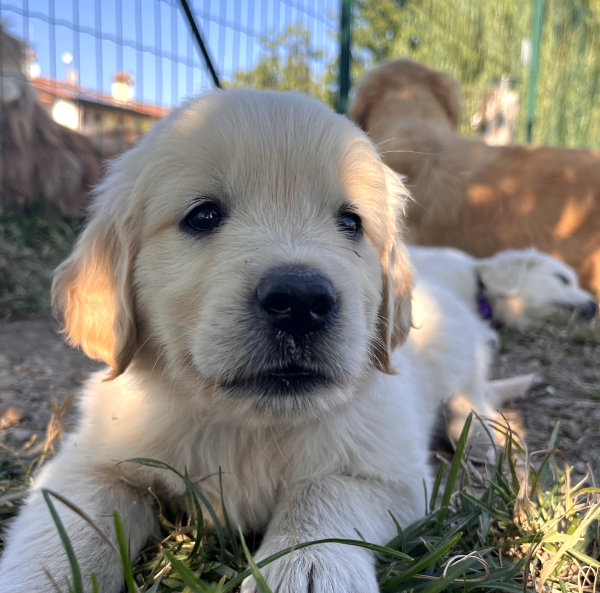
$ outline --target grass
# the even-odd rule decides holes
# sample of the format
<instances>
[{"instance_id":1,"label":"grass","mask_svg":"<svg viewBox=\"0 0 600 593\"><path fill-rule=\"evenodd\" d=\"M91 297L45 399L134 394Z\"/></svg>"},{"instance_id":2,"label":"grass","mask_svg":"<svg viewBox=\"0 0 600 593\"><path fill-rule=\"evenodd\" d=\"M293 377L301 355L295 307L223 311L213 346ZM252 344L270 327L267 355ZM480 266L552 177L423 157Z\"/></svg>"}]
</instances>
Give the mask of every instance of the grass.
<instances>
[{"instance_id":1,"label":"grass","mask_svg":"<svg viewBox=\"0 0 600 593\"><path fill-rule=\"evenodd\" d=\"M50 287L53 270L70 252L81 224L80 219L66 218L51 204L37 204L23 211L4 211L0 217L0 318L16 317L39 312L50 307Z\"/></svg>"},{"instance_id":2,"label":"grass","mask_svg":"<svg viewBox=\"0 0 600 593\"><path fill-rule=\"evenodd\" d=\"M396 524L397 535L384 546L375 546L357 537L356 541L328 540L372 549L376 557L379 582L383 593L457 591L545 591L563 593L595 591L600 551L598 520L600 516L600 489L570 482L570 469L555 446L559 430L557 426L545 451L529 454L516 435L508 434L506 451L498 452L496 465L483 467L472 464L465 429L452 459L443 459L436 476L433 491L427 495L423 518L402 529L390 514L390 521ZM287 550L255 564L242 534L235 531L225 512L223 526L219 522L217 531L207 529L206 516L215 516L215 512L193 483L185 475L177 474L186 485L189 514L158 505L156 511L163 529L163 540L149 543L136 559L129 559L127 542L118 513L114 515L118 546L112 545L116 561L124 565L127 591L133 593L235 592L244 578L253 572L262 593L270 591L258 572L267 563L291 551ZM5 450L0 457L0 524L9 519L18 508L37 462L34 458L19 458ZM60 534L72 567L71 590L75 593L83 591L76 557L64 532ZM164 464L149 459L137 459L132 462L175 471ZM52 512L56 494L45 491L46 501ZM302 547L318 542L296 545L294 553ZM60 533L60 520L56 514L55 521Z\"/></svg>"}]
</instances>

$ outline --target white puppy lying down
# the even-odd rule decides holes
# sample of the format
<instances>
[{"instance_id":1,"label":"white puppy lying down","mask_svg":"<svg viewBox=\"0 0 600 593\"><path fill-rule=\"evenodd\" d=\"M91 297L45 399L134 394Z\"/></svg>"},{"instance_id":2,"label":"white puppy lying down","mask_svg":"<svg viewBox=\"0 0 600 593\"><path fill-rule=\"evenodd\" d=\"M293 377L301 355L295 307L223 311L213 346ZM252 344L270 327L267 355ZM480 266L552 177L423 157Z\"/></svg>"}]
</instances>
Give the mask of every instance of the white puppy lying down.
<instances>
[{"instance_id":1,"label":"white puppy lying down","mask_svg":"<svg viewBox=\"0 0 600 593\"><path fill-rule=\"evenodd\" d=\"M477 259L457 249L445 247L426 247L410 245L409 250L411 260L419 277L435 281L453 291L475 310L501 324L521 330L547 321L562 309L576 310L581 318L591 320L598 311L598 303L590 293L579 287L578 279L573 269L549 255L532 248L521 250L504 250L489 258Z\"/></svg>"},{"instance_id":2,"label":"white puppy lying down","mask_svg":"<svg viewBox=\"0 0 600 593\"><path fill-rule=\"evenodd\" d=\"M411 274L398 228L405 197L403 185L381 162L373 145L360 130L316 101L300 95L241 90L205 94L177 109L112 166L111 173L99 188L88 225L70 258L57 269L53 291L70 342L113 367L110 382L100 373L84 388L81 423L37 480L28 501L7 534L7 545L0 562L0 591L37 593L52 590L45 570L62 586L69 574L68 564L40 490L52 488L82 508L113 538L112 510L121 512L133 557L157 527L151 492L183 502L183 484L169 472L118 461L134 457L154 458L204 480L197 483L216 509L220 506L218 470L222 469L225 502L233 524L266 531L258 559L293 544L293 528L299 541L330 537L356 538L355 527L371 542L383 543L396 534L388 510L404 525L418 518L424 510L423 484L430 480L427 464L430 419L424 407L426 362L400 346L410 330ZM288 571L286 558L263 569L268 583L283 593L373 593L378 590L372 555L362 548L329 545L295 551ZM77 555L88 592L94 570L103 593L118 593L123 575L109 548L75 513L56 503ZM257 590L251 578L243 590Z\"/></svg>"},{"instance_id":3,"label":"white puppy lying down","mask_svg":"<svg viewBox=\"0 0 600 593\"><path fill-rule=\"evenodd\" d=\"M434 420L442 403L448 403L451 415L447 420L448 435L454 442L458 439L468 414L473 410L483 419L494 421L502 420L497 411L499 405L522 394L529 389L536 375L526 375L493 381L488 379L493 350L497 341L497 334L471 310L456 294L446 287L428 280L418 279L413 291L413 325L407 345L418 361L417 368L426 372L421 379L425 392L424 401L429 421ZM485 460L493 449L489 436L476 419L472 424L473 456ZM486 423L491 436L496 437L493 427L494 422Z\"/></svg>"}]
</instances>

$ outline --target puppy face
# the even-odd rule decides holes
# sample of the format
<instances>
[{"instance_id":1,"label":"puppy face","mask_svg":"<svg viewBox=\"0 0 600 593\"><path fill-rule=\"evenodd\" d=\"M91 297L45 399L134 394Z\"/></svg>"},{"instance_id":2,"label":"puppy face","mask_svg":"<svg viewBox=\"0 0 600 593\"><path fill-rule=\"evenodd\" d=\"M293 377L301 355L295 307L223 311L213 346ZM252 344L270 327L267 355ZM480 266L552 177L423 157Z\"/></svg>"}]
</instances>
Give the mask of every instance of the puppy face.
<instances>
[{"instance_id":1,"label":"puppy face","mask_svg":"<svg viewBox=\"0 0 600 593\"><path fill-rule=\"evenodd\" d=\"M561 310L574 310L582 319L589 320L595 316L598 310L597 302L590 293L580 288L576 273L572 268L550 256L533 249L527 250L506 250L487 260L478 267L483 283L495 298L494 309L499 321L507 325L523 328L548 321Z\"/></svg>"},{"instance_id":2,"label":"puppy face","mask_svg":"<svg viewBox=\"0 0 600 593\"><path fill-rule=\"evenodd\" d=\"M405 194L401 182L382 165L368 139L351 124L313 100L298 95L250 91L229 91L205 95L173 113L117 164L99 191L90 223L71 258L58 269L54 285L55 302L64 319L71 342L82 346L89 355L107 361L118 375L133 361L143 373L160 372L176 391L233 412L291 418L317 416L349 400L372 367L388 372L390 351L404 340L410 325L410 274L398 236L397 223Z\"/></svg>"}]
</instances>

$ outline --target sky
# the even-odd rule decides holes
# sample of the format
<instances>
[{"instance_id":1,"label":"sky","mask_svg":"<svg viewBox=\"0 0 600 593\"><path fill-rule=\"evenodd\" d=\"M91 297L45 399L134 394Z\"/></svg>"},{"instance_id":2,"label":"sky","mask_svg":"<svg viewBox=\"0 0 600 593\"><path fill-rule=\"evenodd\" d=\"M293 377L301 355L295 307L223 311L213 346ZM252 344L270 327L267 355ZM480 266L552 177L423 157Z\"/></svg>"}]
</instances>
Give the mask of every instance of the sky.
<instances>
[{"instance_id":1,"label":"sky","mask_svg":"<svg viewBox=\"0 0 600 593\"><path fill-rule=\"evenodd\" d=\"M36 51L42 76L65 80L68 68L75 68L82 88L110 93L112 78L116 71L129 71L135 76L135 100L146 103L169 106L179 103L183 98L210 88L212 84L193 40L178 0L0 0L0 19L5 23L10 33L28 42ZM338 48L334 37L338 24L338 0L188 0L220 77L229 78L239 69L251 69L260 55L259 36L271 29L282 32L287 25L302 21L310 30L313 45L332 56ZM65 64L63 60L65 52L73 56L72 64Z\"/></svg>"}]
</instances>

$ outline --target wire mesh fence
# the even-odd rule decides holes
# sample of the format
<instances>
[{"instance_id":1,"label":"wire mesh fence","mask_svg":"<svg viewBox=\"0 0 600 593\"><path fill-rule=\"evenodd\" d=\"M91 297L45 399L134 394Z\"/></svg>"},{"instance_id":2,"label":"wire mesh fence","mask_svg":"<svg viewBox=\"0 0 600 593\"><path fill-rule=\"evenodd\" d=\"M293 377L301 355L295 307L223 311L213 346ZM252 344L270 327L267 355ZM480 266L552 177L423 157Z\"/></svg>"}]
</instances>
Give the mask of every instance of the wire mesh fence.
<instances>
[{"instance_id":1,"label":"wire mesh fence","mask_svg":"<svg viewBox=\"0 0 600 593\"><path fill-rule=\"evenodd\" d=\"M24 42L21 56L11 65L8 48L3 55L3 105L17 107L9 88L26 85L35 92L39 105L50 117L36 122L37 127L46 128L46 136L57 136L51 121L73 132L70 138L50 142L52 152L68 151L69 160L78 162L79 173L69 193L81 193L81 186L97 180L99 169L88 162L95 158L100 162L122 152L134 144L149 127L185 98L216 86L211 73L200 53L182 4L186 4L202 36L212 64L223 87L248 86L281 90L294 89L313 94L333 105L337 95L337 75L334 71L338 52L339 1L335 0L199 0L187 3L172 0L1 0L0 17L5 32ZM3 203L29 203L41 193L48 194L48 188L33 186L16 177L33 179L44 175L40 170L14 175L15 160L36 159L35 147L22 145L18 151L7 120L2 136ZM59 205L64 212L77 211L76 200L65 199L63 186ZM15 121L20 116L4 108L4 119ZM30 138L44 136L43 130L31 130ZM72 140L79 134L89 143Z\"/></svg>"},{"instance_id":2,"label":"wire mesh fence","mask_svg":"<svg viewBox=\"0 0 600 593\"><path fill-rule=\"evenodd\" d=\"M340 72L350 67L353 82L379 62L405 55L452 73L460 84L464 109L461 128L464 133L486 133L496 143L525 141L530 125L535 143L600 147L600 0L498 0L489 3L476 0L195 0L188 3L176 0L0 0L0 15L4 30L25 43L15 65L7 39L0 46L2 53L2 203L27 203L42 194L60 194L62 210L72 212L77 206L75 195L98 178L101 163L131 146L155 122L186 97L213 88L216 76L224 88L243 86L305 92L339 108ZM340 53L340 15L343 7L352 30L352 55ZM186 3L204 42L215 76L207 67L182 5ZM18 115L14 98L27 95L48 117L33 117L33 105ZM498 117L511 119L503 132L488 134ZM539 44L533 33L534 6L541 10ZM15 139L15 131L30 125L29 133ZM535 108L527 114L527 101ZM532 88L538 91L534 102Z\"/></svg>"},{"instance_id":3,"label":"wire mesh fence","mask_svg":"<svg viewBox=\"0 0 600 593\"><path fill-rule=\"evenodd\" d=\"M354 80L368 68L384 60L405 55L451 73L459 82L463 102L464 114L461 128L464 133L482 133L483 101L490 91L501 86L508 87L519 106L516 116L514 142L526 141L528 123L527 104L530 94L530 82L533 74L537 96L533 105L533 139L534 143L576 147L600 147L600 2L596 0L497 0L490 2L475 0L422 0L418 1L406 0L354 0L353 54L354 58L353 74ZM538 46L535 38L534 15L536 7L540 10L541 33ZM535 76L536 46L539 50L539 75Z\"/></svg>"}]
</instances>

